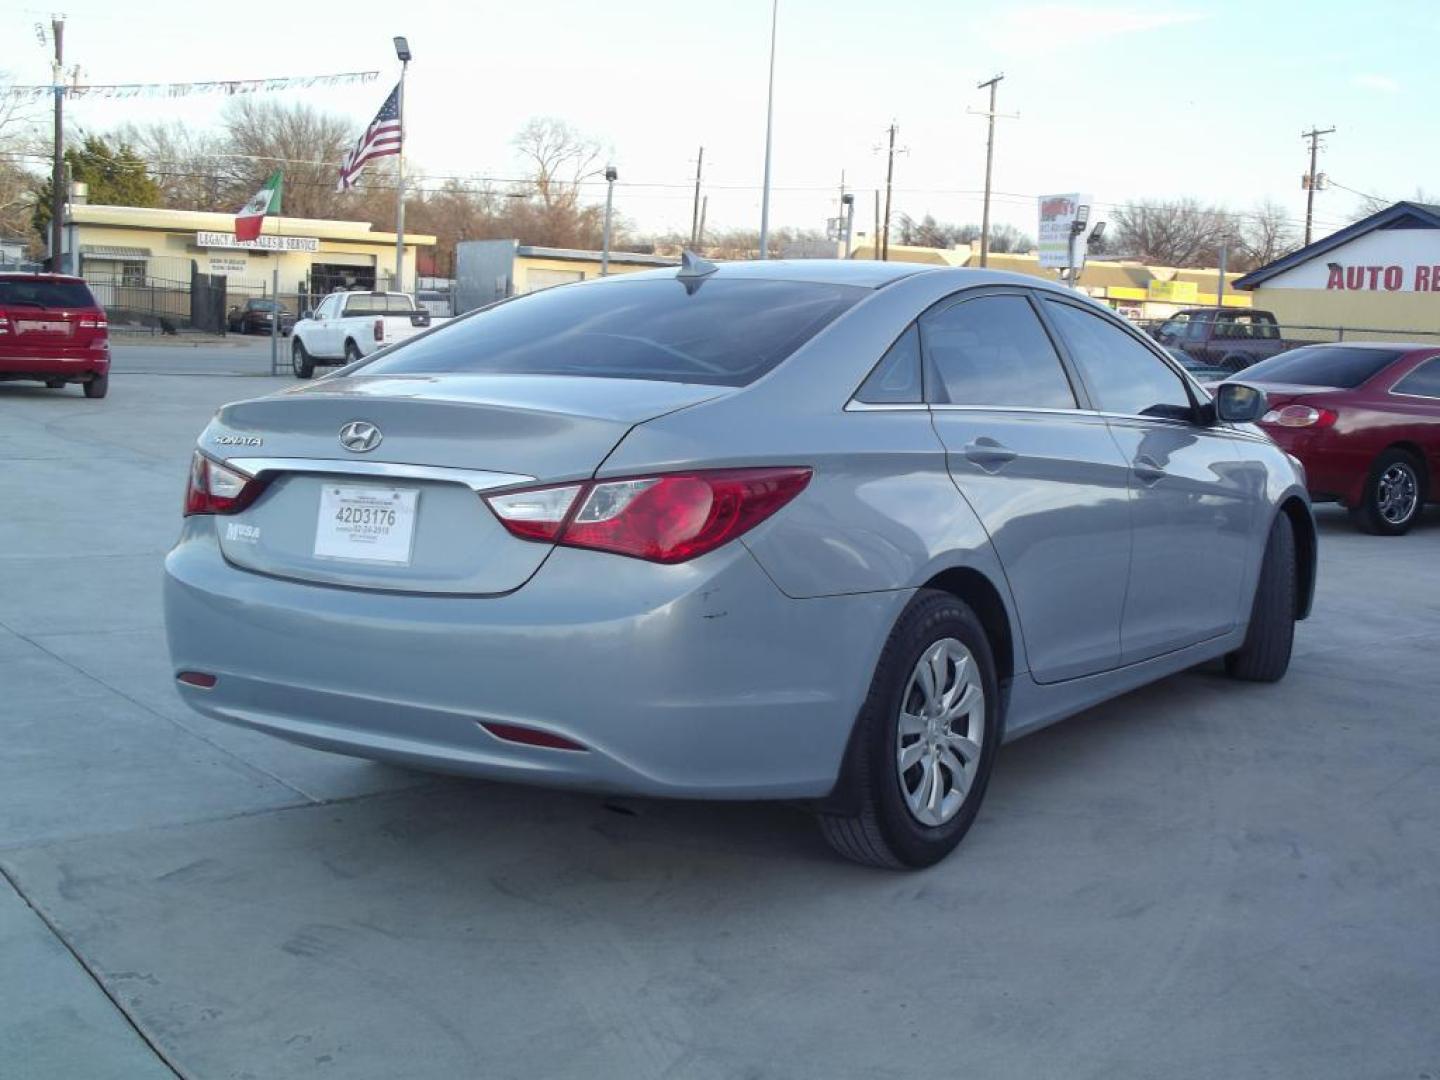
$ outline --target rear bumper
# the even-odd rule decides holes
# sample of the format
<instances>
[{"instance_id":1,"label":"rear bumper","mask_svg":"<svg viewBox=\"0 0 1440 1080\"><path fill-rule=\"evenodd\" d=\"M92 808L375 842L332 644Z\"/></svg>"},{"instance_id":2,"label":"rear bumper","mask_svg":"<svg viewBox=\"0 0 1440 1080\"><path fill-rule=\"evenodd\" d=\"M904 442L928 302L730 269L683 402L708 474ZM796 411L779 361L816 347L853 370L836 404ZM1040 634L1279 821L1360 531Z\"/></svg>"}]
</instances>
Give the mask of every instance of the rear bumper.
<instances>
[{"instance_id":1,"label":"rear bumper","mask_svg":"<svg viewBox=\"0 0 1440 1080\"><path fill-rule=\"evenodd\" d=\"M212 690L176 684L188 704L207 715L321 749L479 777L647 795L715 798L818 797L830 791L884 638L910 594L901 591L795 601L781 594L742 545L736 543L689 564L667 567L561 547L520 591L497 597L449 597L369 592L284 581L240 570L223 561L209 519L192 519L166 562L165 609L173 668L216 674ZM482 727L485 720L534 728L580 742L586 751L546 749L504 741Z\"/></svg>"},{"instance_id":2,"label":"rear bumper","mask_svg":"<svg viewBox=\"0 0 1440 1080\"><path fill-rule=\"evenodd\" d=\"M56 377L77 378L106 374L110 365L110 352L107 348L103 350L90 350L74 355L17 356L0 353L0 378Z\"/></svg>"}]
</instances>

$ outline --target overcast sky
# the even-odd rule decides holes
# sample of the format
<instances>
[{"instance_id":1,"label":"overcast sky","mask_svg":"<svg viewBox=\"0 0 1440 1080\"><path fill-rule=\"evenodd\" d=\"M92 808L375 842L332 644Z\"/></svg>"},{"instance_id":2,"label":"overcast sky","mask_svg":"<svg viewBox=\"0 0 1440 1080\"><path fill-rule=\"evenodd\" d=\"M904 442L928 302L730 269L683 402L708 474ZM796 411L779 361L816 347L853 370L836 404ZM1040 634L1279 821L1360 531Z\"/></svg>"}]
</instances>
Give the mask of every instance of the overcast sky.
<instances>
[{"instance_id":1,"label":"overcast sky","mask_svg":"<svg viewBox=\"0 0 1440 1080\"><path fill-rule=\"evenodd\" d=\"M1092 192L1098 204L1189 195L1242 210L1268 195L1303 217L1304 128L1336 126L1320 163L1337 185L1394 199L1440 188L1440 156L1431 119L1440 91L1433 46L1440 37L1440 3L1403 0L1266 0L1034 2L1011 0L780 0L771 223L819 228L834 213L841 173L860 194L856 228L869 230L874 188L884 182L884 155L875 152L892 117L900 125L895 211L955 222L980 221L985 136L979 80L1004 71L999 110L1021 114L998 122L995 217L1033 234L1039 193ZM695 152L704 144L711 226L758 226L771 0L558 0L457 3L346 1L343 5L213 5L184 0L67 0L66 54L92 83L220 79L381 69L377 83L289 94L368 122L398 72L389 38L406 33L415 55L407 85L408 159L430 176L517 176L510 138L529 116L557 115L604 142L621 174L616 206L643 230L689 230ZM85 129L103 131L125 120L211 123L224 98L75 101L71 117ZM32 28L50 12L13 0L0 13L8 75L19 84L49 81L48 59ZM1326 231L1347 221L1360 199L1337 186L1317 197L1317 224Z\"/></svg>"}]
</instances>

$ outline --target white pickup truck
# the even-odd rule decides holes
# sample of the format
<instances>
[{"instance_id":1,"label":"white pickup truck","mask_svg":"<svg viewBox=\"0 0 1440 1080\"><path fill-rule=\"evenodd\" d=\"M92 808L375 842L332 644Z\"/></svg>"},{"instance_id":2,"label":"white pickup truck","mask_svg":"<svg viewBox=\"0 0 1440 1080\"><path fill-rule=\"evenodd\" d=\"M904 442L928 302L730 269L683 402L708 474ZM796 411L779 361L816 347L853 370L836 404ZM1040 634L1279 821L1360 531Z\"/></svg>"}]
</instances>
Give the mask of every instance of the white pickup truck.
<instances>
[{"instance_id":1,"label":"white pickup truck","mask_svg":"<svg viewBox=\"0 0 1440 1080\"><path fill-rule=\"evenodd\" d=\"M312 378L316 366L346 364L370 355L380 348L396 344L428 329L436 320L408 294L395 292L332 292L312 311L304 313L292 330L292 368L298 379Z\"/></svg>"}]
</instances>

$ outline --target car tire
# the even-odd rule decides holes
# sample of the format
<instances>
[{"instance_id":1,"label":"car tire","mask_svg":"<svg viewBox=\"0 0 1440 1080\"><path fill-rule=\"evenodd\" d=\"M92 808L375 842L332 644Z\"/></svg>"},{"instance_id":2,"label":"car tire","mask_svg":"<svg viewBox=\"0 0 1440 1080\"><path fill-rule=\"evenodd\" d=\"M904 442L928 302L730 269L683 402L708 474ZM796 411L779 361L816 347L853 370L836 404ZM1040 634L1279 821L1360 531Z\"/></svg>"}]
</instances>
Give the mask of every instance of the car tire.
<instances>
[{"instance_id":1,"label":"car tire","mask_svg":"<svg viewBox=\"0 0 1440 1080\"><path fill-rule=\"evenodd\" d=\"M314 358L308 352L302 340L295 338L292 344L292 371L297 378L307 380L313 377L315 366Z\"/></svg>"},{"instance_id":2,"label":"car tire","mask_svg":"<svg viewBox=\"0 0 1440 1080\"><path fill-rule=\"evenodd\" d=\"M820 831L836 853L859 863L890 869L917 869L934 864L951 852L971 827L983 798L999 742L999 697L992 649L981 624L969 606L948 592L922 589L905 609L888 638L857 721L837 788L819 814ZM923 669L938 670L931 662L938 654L943 684L928 692ZM971 704L963 715L960 710L968 698ZM954 725L964 722L963 736Z\"/></svg>"},{"instance_id":3,"label":"car tire","mask_svg":"<svg viewBox=\"0 0 1440 1080\"><path fill-rule=\"evenodd\" d=\"M45 387L52 389L62 389L68 381L64 378L50 378L45 380Z\"/></svg>"},{"instance_id":4,"label":"car tire","mask_svg":"<svg viewBox=\"0 0 1440 1080\"><path fill-rule=\"evenodd\" d=\"M353 340L347 339L344 350L344 363L348 365L358 361L363 358L358 347Z\"/></svg>"},{"instance_id":5,"label":"car tire","mask_svg":"<svg viewBox=\"0 0 1440 1080\"><path fill-rule=\"evenodd\" d=\"M1428 476L1422 462L1412 454L1399 448L1390 448L1378 456L1366 479L1361 502L1350 510L1351 519L1360 529L1373 535L1398 536L1407 533L1419 519L1428 496Z\"/></svg>"},{"instance_id":6,"label":"car tire","mask_svg":"<svg viewBox=\"0 0 1440 1080\"><path fill-rule=\"evenodd\" d=\"M93 399L102 399L106 397L108 392L108 372L91 378L83 384L83 391L86 398Z\"/></svg>"},{"instance_id":7,"label":"car tire","mask_svg":"<svg viewBox=\"0 0 1440 1080\"><path fill-rule=\"evenodd\" d=\"M1225 657L1226 672L1231 677L1242 681L1277 682L1286 674L1292 653L1297 604L1297 562L1294 526L1284 511L1277 515L1268 537L1245 640L1241 647Z\"/></svg>"}]
</instances>

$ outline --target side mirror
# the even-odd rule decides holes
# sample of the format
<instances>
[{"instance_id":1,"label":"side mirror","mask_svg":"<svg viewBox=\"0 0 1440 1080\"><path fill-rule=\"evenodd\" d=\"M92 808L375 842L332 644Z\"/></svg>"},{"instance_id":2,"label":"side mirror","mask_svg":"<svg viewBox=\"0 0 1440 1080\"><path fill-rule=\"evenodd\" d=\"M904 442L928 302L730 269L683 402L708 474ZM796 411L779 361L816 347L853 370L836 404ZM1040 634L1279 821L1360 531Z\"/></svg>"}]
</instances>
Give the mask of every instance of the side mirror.
<instances>
[{"instance_id":1,"label":"side mirror","mask_svg":"<svg viewBox=\"0 0 1440 1080\"><path fill-rule=\"evenodd\" d=\"M301 319L311 319L313 316L313 311L310 309L304 309L301 314Z\"/></svg>"},{"instance_id":2,"label":"side mirror","mask_svg":"<svg viewBox=\"0 0 1440 1080\"><path fill-rule=\"evenodd\" d=\"M1237 382L1224 382L1214 389L1214 400L1217 416L1220 421L1234 423L1252 423L1260 419L1267 411L1267 398L1262 390Z\"/></svg>"}]
</instances>

